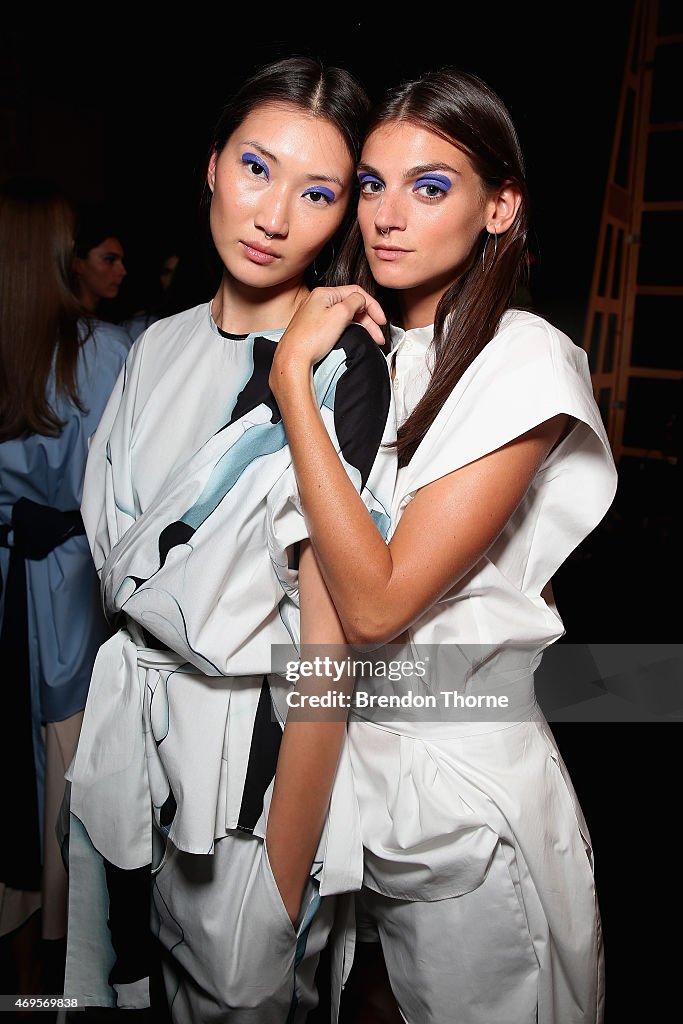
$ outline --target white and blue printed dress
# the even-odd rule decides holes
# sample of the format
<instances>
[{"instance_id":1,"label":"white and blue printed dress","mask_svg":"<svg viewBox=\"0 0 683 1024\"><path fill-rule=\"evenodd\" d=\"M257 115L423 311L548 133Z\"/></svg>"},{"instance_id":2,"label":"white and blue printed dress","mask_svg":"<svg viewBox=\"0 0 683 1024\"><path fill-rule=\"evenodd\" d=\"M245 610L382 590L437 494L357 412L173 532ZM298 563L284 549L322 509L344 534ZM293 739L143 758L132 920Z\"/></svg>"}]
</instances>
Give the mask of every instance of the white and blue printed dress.
<instances>
[{"instance_id":1,"label":"white and blue printed dress","mask_svg":"<svg viewBox=\"0 0 683 1024\"><path fill-rule=\"evenodd\" d=\"M263 836L290 685L278 672L278 653L296 657L299 634L298 586L290 552L307 534L283 424L267 381L280 331L234 335L220 331L211 317L210 302L152 324L134 344L90 449L81 511L98 573L105 611L117 631L98 652L78 748L68 776L71 781L71 899L65 992L87 1005L146 1005L145 949L137 966L127 965L107 925L112 870L137 873L144 891L153 859L153 827L184 853L207 855L228 832ZM396 463L394 451L384 446L396 436L387 361L364 329L354 325L314 370L314 384L323 419L344 465L383 536L387 537ZM362 876L360 825L347 756L342 754L316 868L321 896L360 888Z\"/></svg>"}]
</instances>

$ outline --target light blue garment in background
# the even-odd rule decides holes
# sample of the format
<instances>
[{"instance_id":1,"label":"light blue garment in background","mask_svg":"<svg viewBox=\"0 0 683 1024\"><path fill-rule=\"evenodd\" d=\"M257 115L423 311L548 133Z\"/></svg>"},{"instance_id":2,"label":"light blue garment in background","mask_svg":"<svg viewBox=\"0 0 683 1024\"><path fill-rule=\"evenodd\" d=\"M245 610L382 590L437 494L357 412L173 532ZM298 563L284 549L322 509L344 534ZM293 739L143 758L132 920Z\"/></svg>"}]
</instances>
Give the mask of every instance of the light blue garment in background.
<instances>
[{"instance_id":1,"label":"light blue garment in background","mask_svg":"<svg viewBox=\"0 0 683 1024\"><path fill-rule=\"evenodd\" d=\"M110 633L101 608L98 581L86 535L72 537L49 553L43 560L25 561L27 591L32 724L39 816L42 834L45 759L40 724L64 720L84 708L95 654ZM36 434L0 443L0 524L10 524L13 505L21 496L63 511L79 510L89 439L94 432L130 348L130 339L122 327L96 320L80 351L77 366L76 380L83 411L64 396L56 396L54 377L48 382L48 400L65 424L58 438ZM4 615L4 599L10 554L9 549L0 547L0 572L3 578L0 596L0 623ZM84 321L80 328L82 338L87 332Z\"/></svg>"}]
</instances>

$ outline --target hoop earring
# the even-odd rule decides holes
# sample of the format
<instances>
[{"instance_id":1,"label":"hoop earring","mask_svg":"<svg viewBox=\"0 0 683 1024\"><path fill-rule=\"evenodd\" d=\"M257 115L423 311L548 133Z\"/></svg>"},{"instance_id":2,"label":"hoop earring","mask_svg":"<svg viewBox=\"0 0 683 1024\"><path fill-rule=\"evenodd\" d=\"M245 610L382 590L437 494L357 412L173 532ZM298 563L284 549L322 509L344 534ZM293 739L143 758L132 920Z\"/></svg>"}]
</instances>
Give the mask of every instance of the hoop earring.
<instances>
[{"instance_id":1,"label":"hoop earring","mask_svg":"<svg viewBox=\"0 0 683 1024\"><path fill-rule=\"evenodd\" d=\"M482 253L482 272L486 273L485 259L486 251L490 237L492 237L491 233L487 233L485 244ZM494 242L494 247L493 256L488 271L492 269L497 256L497 244L498 232L493 232Z\"/></svg>"}]
</instances>

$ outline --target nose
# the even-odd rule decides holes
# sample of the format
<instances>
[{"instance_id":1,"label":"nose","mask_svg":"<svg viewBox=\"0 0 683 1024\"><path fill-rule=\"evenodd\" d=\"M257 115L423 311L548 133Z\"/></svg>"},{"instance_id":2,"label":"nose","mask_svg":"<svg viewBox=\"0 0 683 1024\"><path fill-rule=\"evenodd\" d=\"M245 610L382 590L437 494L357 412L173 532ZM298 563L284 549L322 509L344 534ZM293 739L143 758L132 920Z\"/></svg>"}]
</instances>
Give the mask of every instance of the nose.
<instances>
[{"instance_id":1,"label":"nose","mask_svg":"<svg viewBox=\"0 0 683 1024\"><path fill-rule=\"evenodd\" d=\"M392 230L405 230L406 220L402 197L398 194L386 189L382 194L377 207L374 222L377 232L386 238Z\"/></svg>"},{"instance_id":2,"label":"nose","mask_svg":"<svg viewBox=\"0 0 683 1024\"><path fill-rule=\"evenodd\" d=\"M289 197L287 192L284 188L280 190L269 189L262 202L254 219L255 227L270 237L276 236L282 238L287 236L289 229Z\"/></svg>"}]
</instances>

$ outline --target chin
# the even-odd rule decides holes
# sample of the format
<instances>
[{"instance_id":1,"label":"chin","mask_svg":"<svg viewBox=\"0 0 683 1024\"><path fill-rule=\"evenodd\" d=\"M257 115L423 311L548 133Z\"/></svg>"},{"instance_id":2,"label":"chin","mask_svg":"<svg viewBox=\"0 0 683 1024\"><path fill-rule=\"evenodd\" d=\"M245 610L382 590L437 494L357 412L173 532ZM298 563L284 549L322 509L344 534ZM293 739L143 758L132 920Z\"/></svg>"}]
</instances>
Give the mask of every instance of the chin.
<instances>
[{"instance_id":1,"label":"chin","mask_svg":"<svg viewBox=\"0 0 683 1024\"><path fill-rule=\"evenodd\" d=\"M403 289L411 286L412 282L405 280L405 276L402 269L382 261L370 262L370 267L373 278L378 285L393 289Z\"/></svg>"},{"instance_id":2,"label":"chin","mask_svg":"<svg viewBox=\"0 0 683 1024\"><path fill-rule=\"evenodd\" d=\"M281 273L275 274L271 271L269 274L266 268L260 268L256 267L256 272L249 272L243 273L241 279L243 284L257 288L273 288L282 285L286 279L286 275Z\"/></svg>"},{"instance_id":3,"label":"chin","mask_svg":"<svg viewBox=\"0 0 683 1024\"><path fill-rule=\"evenodd\" d=\"M271 287L279 282L279 278L276 278L272 271L268 266L259 266L246 259L243 261L238 261L227 266L229 274L236 282L245 287L260 288Z\"/></svg>"}]
</instances>

